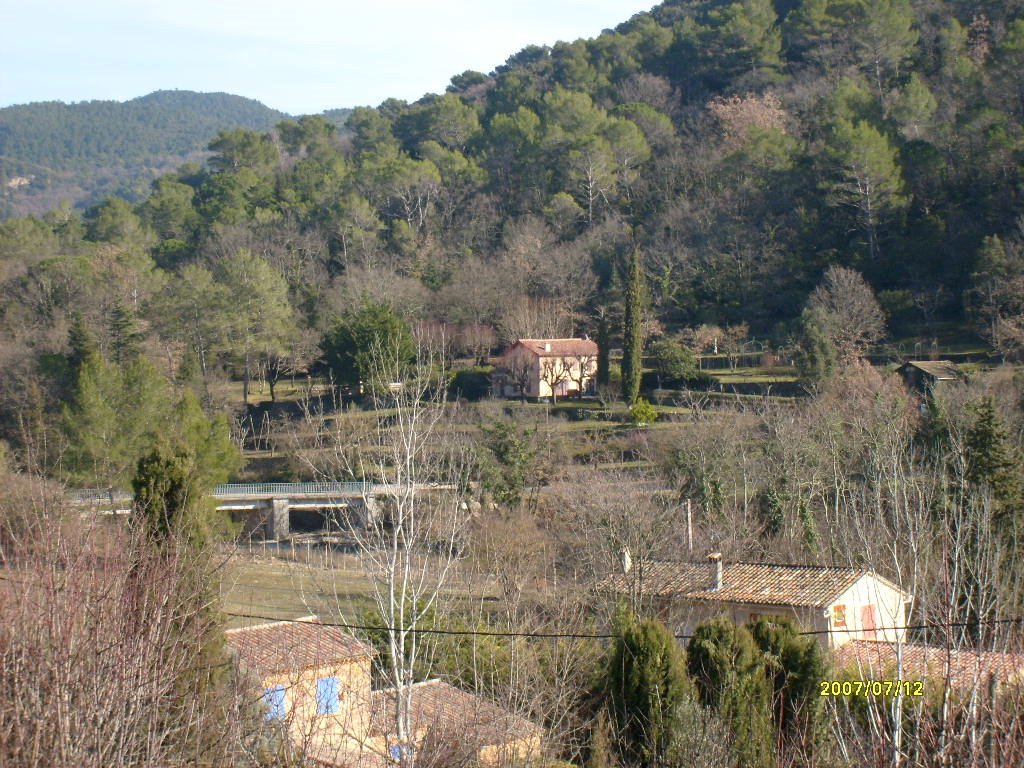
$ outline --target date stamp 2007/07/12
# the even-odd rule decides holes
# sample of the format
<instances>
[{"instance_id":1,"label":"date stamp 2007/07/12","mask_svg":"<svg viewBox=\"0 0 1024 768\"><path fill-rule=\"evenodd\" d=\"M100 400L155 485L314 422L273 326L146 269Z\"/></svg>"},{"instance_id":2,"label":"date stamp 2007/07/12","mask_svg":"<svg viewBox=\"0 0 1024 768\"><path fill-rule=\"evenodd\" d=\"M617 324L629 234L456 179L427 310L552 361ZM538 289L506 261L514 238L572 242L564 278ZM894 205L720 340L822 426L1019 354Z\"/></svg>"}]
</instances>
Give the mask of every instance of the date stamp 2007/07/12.
<instances>
[{"instance_id":1,"label":"date stamp 2007/07/12","mask_svg":"<svg viewBox=\"0 0 1024 768\"><path fill-rule=\"evenodd\" d=\"M822 680L819 684L819 695L835 697L886 697L907 696L918 697L924 695L924 682L920 680Z\"/></svg>"}]
</instances>

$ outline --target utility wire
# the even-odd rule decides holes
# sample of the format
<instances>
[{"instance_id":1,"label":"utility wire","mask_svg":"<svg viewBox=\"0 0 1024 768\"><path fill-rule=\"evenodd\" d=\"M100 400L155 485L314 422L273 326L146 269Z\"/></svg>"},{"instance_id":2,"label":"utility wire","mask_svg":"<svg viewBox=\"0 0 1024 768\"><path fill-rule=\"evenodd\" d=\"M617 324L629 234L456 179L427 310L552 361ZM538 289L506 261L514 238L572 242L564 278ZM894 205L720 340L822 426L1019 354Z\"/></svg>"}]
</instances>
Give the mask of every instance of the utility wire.
<instances>
[{"instance_id":1,"label":"utility wire","mask_svg":"<svg viewBox=\"0 0 1024 768\"><path fill-rule=\"evenodd\" d=\"M525 638L554 639L612 639L618 636L613 633L591 633L576 631L534 632L495 630L469 630L438 628L405 628L375 625L352 624L347 622L318 620L319 625L355 630L377 632L404 632L412 634L426 634L452 636L512 637ZM877 627L876 630L885 631L931 629L966 628L986 625L1024 623L1024 617L981 620L965 622L936 622L890 627ZM294 623L309 623L298 619L285 619L260 614L224 612L224 615L236 618L256 619L271 622ZM795 634L802 636L812 636L846 632L853 633L863 630L827 630L804 630ZM688 640L694 638L693 634L674 634L676 640Z\"/></svg>"}]
</instances>

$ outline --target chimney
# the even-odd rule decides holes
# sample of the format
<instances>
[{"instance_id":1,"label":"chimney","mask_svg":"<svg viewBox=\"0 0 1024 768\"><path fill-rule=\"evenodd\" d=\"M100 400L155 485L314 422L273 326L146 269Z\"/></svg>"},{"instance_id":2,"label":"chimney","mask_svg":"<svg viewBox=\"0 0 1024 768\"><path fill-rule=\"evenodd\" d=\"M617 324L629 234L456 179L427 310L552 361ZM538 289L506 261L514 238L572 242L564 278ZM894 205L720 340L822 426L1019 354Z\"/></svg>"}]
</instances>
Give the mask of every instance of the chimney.
<instances>
[{"instance_id":1,"label":"chimney","mask_svg":"<svg viewBox=\"0 0 1024 768\"><path fill-rule=\"evenodd\" d=\"M544 345L544 351L546 352L550 352L551 350L551 346L550 342L545 342Z\"/></svg>"},{"instance_id":2,"label":"chimney","mask_svg":"<svg viewBox=\"0 0 1024 768\"><path fill-rule=\"evenodd\" d=\"M628 547L623 547L620 553L622 570L624 575L628 575L632 567L632 560L630 551Z\"/></svg>"},{"instance_id":3,"label":"chimney","mask_svg":"<svg viewBox=\"0 0 1024 768\"><path fill-rule=\"evenodd\" d=\"M722 554L719 552L712 552L707 557L711 581L708 589L715 590L721 590L723 582L723 575Z\"/></svg>"}]
</instances>

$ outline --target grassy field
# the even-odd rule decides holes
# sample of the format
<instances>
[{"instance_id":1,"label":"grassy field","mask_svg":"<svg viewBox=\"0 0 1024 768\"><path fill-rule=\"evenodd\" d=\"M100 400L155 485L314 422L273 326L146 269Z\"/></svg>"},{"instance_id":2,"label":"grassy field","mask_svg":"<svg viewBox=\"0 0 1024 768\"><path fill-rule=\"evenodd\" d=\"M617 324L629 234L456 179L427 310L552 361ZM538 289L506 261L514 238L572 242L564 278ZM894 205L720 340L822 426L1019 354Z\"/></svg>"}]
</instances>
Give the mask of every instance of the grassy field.
<instances>
[{"instance_id":1,"label":"grassy field","mask_svg":"<svg viewBox=\"0 0 1024 768\"><path fill-rule=\"evenodd\" d=\"M794 382L798 379L794 368L779 366L771 368L739 368L732 370L727 370L708 372L722 385L736 384L760 384L789 383Z\"/></svg>"},{"instance_id":2,"label":"grassy field","mask_svg":"<svg viewBox=\"0 0 1024 768\"><path fill-rule=\"evenodd\" d=\"M356 555L336 553L317 548L293 557L283 557L236 552L227 557L221 572L221 609L225 613L229 627L247 626L275 619L292 619L308 615L316 615L326 620L358 624L372 607L372 585ZM497 598L497 586L472 574L455 572L449 581L448 596L467 603Z\"/></svg>"},{"instance_id":3,"label":"grassy field","mask_svg":"<svg viewBox=\"0 0 1024 768\"><path fill-rule=\"evenodd\" d=\"M228 616L229 626L242 626L254 623L260 623L261 619L246 619L231 614L246 614L281 619L296 618L303 615L315 614L330 620L342 619L351 621L370 606L367 596L369 585L355 561L348 568L342 561L330 569L322 565L302 563L270 556L256 558L240 555L229 559L223 571L222 586L222 609Z\"/></svg>"}]
</instances>

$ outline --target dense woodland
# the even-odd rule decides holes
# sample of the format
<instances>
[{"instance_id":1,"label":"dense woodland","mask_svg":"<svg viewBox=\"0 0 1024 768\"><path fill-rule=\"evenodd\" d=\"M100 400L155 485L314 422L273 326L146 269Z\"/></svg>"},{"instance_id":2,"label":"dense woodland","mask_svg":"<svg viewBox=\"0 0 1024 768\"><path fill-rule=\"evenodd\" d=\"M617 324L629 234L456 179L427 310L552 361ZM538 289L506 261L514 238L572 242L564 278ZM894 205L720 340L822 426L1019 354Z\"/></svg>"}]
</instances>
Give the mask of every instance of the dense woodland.
<instances>
[{"instance_id":1,"label":"dense woodland","mask_svg":"<svg viewBox=\"0 0 1024 768\"><path fill-rule=\"evenodd\" d=\"M189 159L202 159L207 142L220 128L237 127L264 131L287 116L250 99L226 94L197 93L189 91L158 91L126 102L94 101L71 104L44 102L0 108L0 180L5 188L0 201L0 218L43 212L65 200L80 208L99 201L105 194L116 194L136 201L147 194L150 181Z\"/></svg>"},{"instance_id":2,"label":"dense woodland","mask_svg":"<svg viewBox=\"0 0 1024 768\"><path fill-rule=\"evenodd\" d=\"M352 110L342 131L323 115L281 120L271 130L223 129L208 144L209 158L160 177L138 203L111 196L79 215L69 206L0 223L0 424L4 560L30 573L75 572L82 606L131 582L132 568L166 565L172 577L149 588L189 593L197 572L214 583L213 542L231 530L198 502L202 490L230 478L449 482L474 503L453 505L439 527L425 505L392 513L421 516L419 550L454 578L413 597L412 625L567 634L554 642L477 636L424 640L420 660L398 653L380 675L443 676L501 701L549 729L544 758L591 766L1016 765L1024 752L1019 689L954 691L947 673L917 702L822 701L816 682L846 676L788 623L705 624L682 650L641 599L625 606L595 589L630 551L636 562L722 551L727 559L868 566L914 595L912 640L957 649L1020 650L1024 382L1015 365L1024 349L1024 4L900 0L737 0L733 2L667 2L594 39L524 49L490 74L462 72L443 95ZM216 667L216 623L206 602L181 601L185 621L152 624L162 656L151 661L214 701L197 719L159 708L168 736L135 762L283 765L276 743L225 680L194 679L171 639L178 631ZM501 403L487 397L487 361L512 339L589 333L601 349L596 403ZM969 341L986 365L924 397L866 357L939 332ZM754 351L768 364L792 361L800 397L713 398L695 355ZM77 537L58 514L60 485L134 488L138 525ZM335 573L312 591L376 627L397 603L349 603L356 588ZM60 637L75 647L95 619L117 649L130 649L134 629L83 607ZM0 631L5 672L34 658L32 645ZM71 566L107 551L109 583ZM0 676L2 698L21 701L25 677ZM89 680L53 675L54 685L88 698ZM46 637L53 610L17 620ZM204 741L221 717L233 726L216 745ZM668 401L652 387L651 373L676 388ZM40 575L56 606L71 598ZM694 510L692 551L680 514ZM28 705L17 723L43 721ZM370 641L395 640L386 625Z\"/></svg>"}]
</instances>

